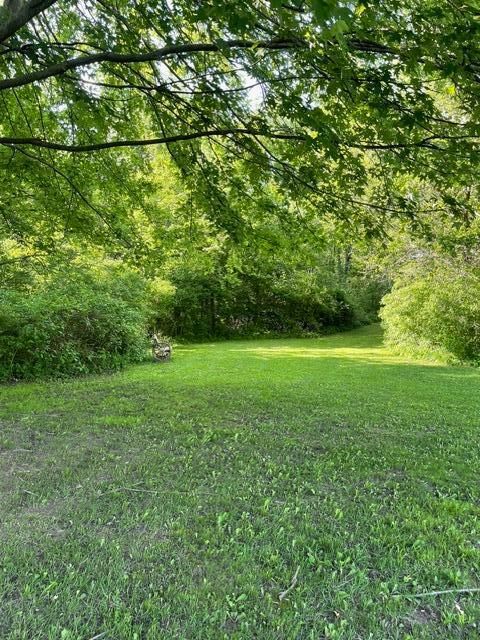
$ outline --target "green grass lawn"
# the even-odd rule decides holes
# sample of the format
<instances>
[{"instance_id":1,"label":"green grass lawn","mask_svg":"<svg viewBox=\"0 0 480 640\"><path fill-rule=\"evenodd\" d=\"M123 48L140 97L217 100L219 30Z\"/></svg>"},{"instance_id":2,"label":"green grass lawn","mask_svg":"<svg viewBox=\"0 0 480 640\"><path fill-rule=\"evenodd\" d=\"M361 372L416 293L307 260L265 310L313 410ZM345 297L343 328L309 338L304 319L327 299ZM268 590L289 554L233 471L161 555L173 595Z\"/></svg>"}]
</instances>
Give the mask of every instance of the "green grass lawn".
<instances>
[{"instance_id":1,"label":"green grass lawn","mask_svg":"<svg viewBox=\"0 0 480 640\"><path fill-rule=\"evenodd\" d=\"M240 341L179 347L170 364L143 364L119 374L58 383L26 384L0 388L0 639L118 640L173 638L311 639L476 638L480 635L480 592L411 597L424 592L480 587L480 371L470 368L451 368L394 357L382 344L378 326L318 339Z\"/></svg>"}]
</instances>

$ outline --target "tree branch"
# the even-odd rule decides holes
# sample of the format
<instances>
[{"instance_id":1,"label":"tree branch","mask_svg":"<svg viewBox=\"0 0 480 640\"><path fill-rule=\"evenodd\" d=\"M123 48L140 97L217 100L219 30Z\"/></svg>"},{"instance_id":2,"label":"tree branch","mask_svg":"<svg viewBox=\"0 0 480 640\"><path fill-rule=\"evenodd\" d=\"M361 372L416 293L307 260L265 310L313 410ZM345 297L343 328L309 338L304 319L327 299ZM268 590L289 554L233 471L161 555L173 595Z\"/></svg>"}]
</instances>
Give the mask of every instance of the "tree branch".
<instances>
[{"instance_id":1,"label":"tree branch","mask_svg":"<svg viewBox=\"0 0 480 640\"><path fill-rule=\"evenodd\" d=\"M3 19L3 24L0 25L0 43L2 43L17 32L20 28L28 23L37 15L41 13L56 2L58 0L24 0L20 3L6 2L0 15Z\"/></svg>"},{"instance_id":2,"label":"tree branch","mask_svg":"<svg viewBox=\"0 0 480 640\"><path fill-rule=\"evenodd\" d=\"M0 137L0 144L14 147L29 146L38 147L73 153L86 153L105 149L123 147L134 147L167 144L181 141L185 141L208 137L225 136L236 134L264 136L275 139L305 141L307 137L299 134L289 133L279 133L243 128L232 128L230 129L216 129L175 135L167 137L148 139L121 140L80 145L74 145L52 142L39 138L28 138Z\"/></svg>"},{"instance_id":3,"label":"tree branch","mask_svg":"<svg viewBox=\"0 0 480 640\"><path fill-rule=\"evenodd\" d=\"M246 127L242 128L214 129L149 139L115 140L115 141L76 145L49 141L45 139L32 137L28 138L6 137L0 137L0 145L15 147L37 147L72 153L85 153L114 148L125 147L140 147L167 144L203 138L222 137L235 134L264 137L272 139L289 140L304 142L310 139L308 135L290 132L274 132L266 130L258 130ZM480 137L473 135L432 135L416 142L394 143L349 143L340 141L340 146L364 150L389 150L423 148L439 151L447 151L447 149L435 145L433 141L454 141L466 140L476 141Z\"/></svg>"},{"instance_id":4,"label":"tree branch","mask_svg":"<svg viewBox=\"0 0 480 640\"><path fill-rule=\"evenodd\" d=\"M367 150L391 150L400 149L421 148L425 148L437 151L446 151L446 148L434 144L435 141L447 141L454 142L463 140L464 141L479 141L479 136L471 134L459 135L445 135L435 134L424 138L416 142L396 143L387 143L383 144L378 142L351 144L345 143L346 147Z\"/></svg>"},{"instance_id":5,"label":"tree branch","mask_svg":"<svg viewBox=\"0 0 480 640\"><path fill-rule=\"evenodd\" d=\"M142 53L131 53L99 52L68 59L62 62L51 65L43 69L23 75L5 79L0 81L0 91L29 84L49 78L65 74L67 71L104 62L109 62L117 64L125 64L158 61L173 55L200 52L217 52L226 49L255 49L284 50L294 48L302 48L306 46L305 42L301 40L288 38L268 41L258 41L236 40L224 41L220 43L191 43L166 46L162 48Z\"/></svg>"}]
</instances>

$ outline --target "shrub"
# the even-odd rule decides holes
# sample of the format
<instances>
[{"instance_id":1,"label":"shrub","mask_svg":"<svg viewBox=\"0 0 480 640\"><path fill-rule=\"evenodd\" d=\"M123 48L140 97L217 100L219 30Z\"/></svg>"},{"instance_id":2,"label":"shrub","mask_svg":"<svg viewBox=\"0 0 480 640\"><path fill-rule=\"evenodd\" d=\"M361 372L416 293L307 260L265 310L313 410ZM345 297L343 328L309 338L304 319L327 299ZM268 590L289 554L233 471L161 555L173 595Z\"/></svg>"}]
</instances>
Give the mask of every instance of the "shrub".
<instances>
[{"instance_id":1,"label":"shrub","mask_svg":"<svg viewBox=\"0 0 480 640\"><path fill-rule=\"evenodd\" d=\"M469 361L480 361L480 279L478 273L472 268L464 264L443 264L434 266L425 272L413 275L408 279L402 278L384 298L381 316L386 333L386 338L389 343L401 350L424 355L433 354L442 355L450 360Z\"/></svg>"},{"instance_id":2,"label":"shrub","mask_svg":"<svg viewBox=\"0 0 480 640\"><path fill-rule=\"evenodd\" d=\"M147 310L144 305L144 288L141 279L134 274L121 275L114 269L102 271L81 268L69 270L61 276L50 279L29 293L4 290L0 292L0 380L6 380L45 377L62 377L119 368L127 363L144 359L146 352L146 328Z\"/></svg>"}]
</instances>

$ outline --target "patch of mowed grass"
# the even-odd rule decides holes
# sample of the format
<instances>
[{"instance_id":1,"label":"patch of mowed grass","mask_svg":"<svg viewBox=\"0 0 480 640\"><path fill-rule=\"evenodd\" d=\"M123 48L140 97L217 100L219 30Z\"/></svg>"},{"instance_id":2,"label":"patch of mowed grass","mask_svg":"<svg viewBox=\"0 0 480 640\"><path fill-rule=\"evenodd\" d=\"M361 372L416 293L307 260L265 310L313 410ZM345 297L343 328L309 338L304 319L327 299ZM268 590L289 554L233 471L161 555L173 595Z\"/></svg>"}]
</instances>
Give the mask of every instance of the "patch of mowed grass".
<instances>
[{"instance_id":1,"label":"patch of mowed grass","mask_svg":"<svg viewBox=\"0 0 480 640\"><path fill-rule=\"evenodd\" d=\"M479 483L480 371L470 368L451 368L397 358L382 346L379 328L372 327L319 339L269 340L206 344L178 348L171 363L139 365L119 374L72 381L2 387L0 391L0 638L10 639L142 639L173 638L358 639L477 638L480 630L480 593L459 593L411 598L422 592L480 587L480 490Z\"/></svg>"}]
</instances>

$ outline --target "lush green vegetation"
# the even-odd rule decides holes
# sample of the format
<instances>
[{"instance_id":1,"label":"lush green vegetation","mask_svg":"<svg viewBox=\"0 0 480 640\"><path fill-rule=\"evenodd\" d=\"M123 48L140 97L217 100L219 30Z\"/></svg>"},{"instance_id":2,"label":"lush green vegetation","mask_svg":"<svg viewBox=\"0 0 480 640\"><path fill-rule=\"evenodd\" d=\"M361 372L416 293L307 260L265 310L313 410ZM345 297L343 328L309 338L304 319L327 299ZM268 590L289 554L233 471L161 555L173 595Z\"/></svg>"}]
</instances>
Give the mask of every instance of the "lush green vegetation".
<instances>
[{"instance_id":1,"label":"lush green vegetation","mask_svg":"<svg viewBox=\"0 0 480 640\"><path fill-rule=\"evenodd\" d=\"M2 121L0 148L2 207L1 225L37 251L47 251L73 235L87 236L93 243L106 238L119 251L141 252L133 210L143 208L149 198L150 149L164 148L180 170L194 205L205 210L210 220L235 236L272 209L272 197L283 220L308 222L308 209L332 215L342 224L381 231L390 218L411 219L426 211L464 219L475 212L479 141L479 14L475 3L456 0L393 0L386 2L327 0L242 0L230 1L180 0L116 0L116 4L94 0L6 0L0 8L0 85ZM408 177L418 180L413 189Z\"/></svg>"},{"instance_id":2,"label":"lush green vegetation","mask_svg":"<svg viewBox=\"0 0 480 640\"><path fill-rule=\"evenodd\" d=\"M478 363L480 359L480 255L478 249L479 228L478 221L465 229L460 230L447 226L431 228L428 240L415 241L410 237L397 235L396 247L392 243L384 256L383 268L392 275L393 289L383 298L381 315L389 344L398 351L412 355L433 357L446 361Z\"/></svg>"},{"instance_id":3,"label":"lush green vegetation","mask_svg":"<svg viewBox=\"0 0 480 640\"><path fill-rule=\"evenodd\" d=\"M320 233L316 243L293 242L277 229L276 235L270 230L272 244L245 247L239 242L234 247L224 241L205 258L191 257L183 261L177 257L163 268L164 279L153 283L153 302L154 314L153 322L164 333L182 338L195 339L216 336L226 337L264 334L297 335L307 333L320 333L337 328L346 328L378 319L379 302L386 287L376 278L363 276L361 260L351 261L352 247L322 242Z\"/></svg>"},{"instance_id":4,"label":"lush green vegetation","mask_svg":"<svg viewBox=\"0 0 480 640\"><path fill-rule=\"evenodd\" d=\"M479 371L471 368L454 368L409 361L382 347L379 328L371 327L325 338L211 343L180 348L169 365L143 364L109 377L93 377L65 383L23 384L2 388L0 474L3 495L0 505L2 552L0 579L0 636L6 640L85 639L103 633L108 639L207 638L252 638L430 639L478 638L479 594L455 591L480 586L478 456ZM456 592L415 598L413 594L451 589Z\"/></svg>"},{"instance_id":5,"label":"lush green vegetation","mask_svg":"<svg viewBox=\"0 0 480 640\"><path fill-rule=\"evenodd\" d=\"M480 363L480 218L479 214L480 14L475 2L460 0L221 0L0 0L0 623L1 638L78 640L236 637L368 640L479 637L478 371L473 365ZM149 342L178 341L174 362L161 367L148 361ZM387 347L380 346L379 318L383 323Z\"/></svg>"},{"instance_id":6,"label":"lush green vegetation","mask_svg":"<svg viewBox=\"0 0 480 640\"><path fill-rule=\"evenodd\" d=\"M396 281L394 289L383 300L384 307L382 316L389 343L399 349L415 354L431 355L449 360L478 362L480 358L480 272L477 260L439 260L434 262L431 258L412 274L410 270Z\"/></svg>"},{"instance_id":7,"label":"lush green vegetation","mask_svg":"<svg viewBox=\"0 0 480 640\"><path fill-rule=\"evenodd\" d=\"M62 377L114 369L148 357L148 334L153 331L191 341L216 336L222 337L319 334L376 320L381 296L385 288L377 279L362 277L360 267L337 260L345 253L340 247L335 257L332 247L304 250L292 259L286 253L264 256L261 248L249 252L251 260L249 265L241 246L231 247L224 241L217 252L210 251L206 259L201 257L201 250L185 259L168 257L159 265L156 277L118 259L111 259L98 252L94 256L72 250L47 261L40 269L33 263L9 265L0 295L0 380L9 381L47 377ZM202 238L205 247L212 238ZM360 292L355 290L355 285L364 289Z\"/></svg>"},{"instance_id":8,"label":"lush green vegetation","mask_svg":"<svg viewBox=\"0 0 480 640\"><path fill-rule=\"evenodd\" d=\"M137 274L126 272L113 263L94 268L78 264L73 267L64 265L62 270L42 278L32 285L0 290L0 381L52 376L59 377L114 369L145 358L148 344L146 332L149 316L146 285Z\"/></svg>"},{"instance_id":9,"label":"lush green vegetation","mask_svg":"<svg viewBox=\"0 0 480 640\"><path fill-rule=\"evenodd\" d=\"M476 273L467 272L461 268L440 268L415 279L409 283L398 284L394 291L386 296L384 300L385 307L382 315L388 334L389 341L394 345L425 354L432 353L462 360L478 361L480 357L480 279Z\"/></svg>"}]
</instances>

